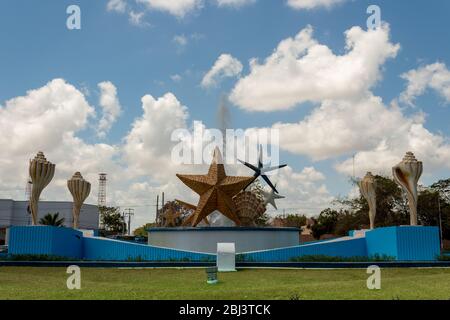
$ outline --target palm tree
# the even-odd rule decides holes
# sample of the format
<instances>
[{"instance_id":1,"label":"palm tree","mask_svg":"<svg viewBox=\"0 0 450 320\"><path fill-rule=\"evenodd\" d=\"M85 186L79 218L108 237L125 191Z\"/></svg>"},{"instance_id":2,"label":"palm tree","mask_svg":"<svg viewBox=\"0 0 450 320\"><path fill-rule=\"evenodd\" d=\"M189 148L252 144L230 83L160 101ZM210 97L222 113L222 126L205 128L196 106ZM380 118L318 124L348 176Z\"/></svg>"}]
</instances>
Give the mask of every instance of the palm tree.
<instances>
[{"instance_id":1,"label":"palm tree","mask_svg":"<svg viewBox=\"0 0 450 320\"><path fill-rule=\"evenodd\" d=\"M54 214L49 213L42 218L40 219L39 223L42 225L52 226L56 226L58 227L63 225L64 223L64 218L59 219L59 214L58 212Z\"/></svg>"}]
</instances>

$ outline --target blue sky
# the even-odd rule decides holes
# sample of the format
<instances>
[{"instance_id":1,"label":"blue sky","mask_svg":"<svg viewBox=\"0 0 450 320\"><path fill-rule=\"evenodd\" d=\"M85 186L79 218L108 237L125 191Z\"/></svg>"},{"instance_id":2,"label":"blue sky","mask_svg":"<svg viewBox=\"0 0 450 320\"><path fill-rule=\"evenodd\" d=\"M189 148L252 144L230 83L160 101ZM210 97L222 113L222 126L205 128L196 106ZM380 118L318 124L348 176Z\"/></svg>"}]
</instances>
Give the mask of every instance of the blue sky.
<instances>
[{"instance_id":1,"label":"blue sky","mask_svg":"<svg viewBox=\"0 0 450 320\"><path fill-rule=\"evenodd\" d=\"M398 0L394 1L345 1L328 7L320 6L310 9L295 9L284 0L258 0L240 7L219 6L214 0L203 1L203 5L188 12L182 16L132 0L126 1L126 9L121 12L107 9L108 0L67 1L57 0L5 0L0 3L0 108L13 98L27 95L28 90L42 88L53 79L61 78L85 94L85 98L97 115L72 131L87 145L102 144L116 146L123 144L134 123L143 114L141 98L149 93L157 99L170 91L189 112L188 127L195 120L201 120L208 127L216 127L217 105L222 97L231 93L239 80L250 75L249 60L256 57L261 65L282 40L293 37L309 25L314 29L314 39L331 50L337 56L346 54L344 31L356 26L366 31L367 8L371 3L381 7L382 20L390 25L389 43L401 45L394 57L388 58L379 65L378 80L368 86L372 94L382 98L386 108L405 91L408 82L400 75L438 62L450 67L450 49L448 17L450 2L443 0L417 1ZM443 151L432 158L442 157L424 174L423 183L429 183L438 178L448 178L450 167L438 165L444 162L450 128L448 124L450 115L449 101L441 94L450 83L445 82L438 88L429 88L415 97L414 106L401 105L403 115L407 120L422 112L427 114L423 124L427 131L442 138L440 145ZM368 151L356 149L316 160L307 151L296 152L282 148L281 158L291 166L296 173L309 166L326 177L318 186L324 185L331 196L347 194L350 190L348 170L336 170L336 165L348 159L353 153ZM288 110L272 108L271 112L254 112L231 101L232 126L236 128L270 127L275 123L290 123L304 120L327 99L319 99L312 101L301 101ZM96 136L96 122L101 116L99 82L109 81L116 87L121 112L104 138ZM207 88L201 86L202 80L220 55L229 54L242 63L243 68L239 75L218 80L218 86ZM74 3L81 8L82 30L68 30L66 26L66 8ZM22 181L3 185L1 196L18 197L9 190L17 190L22 185ZM156 186L158 178L137 173L132 181ZM143 14L140 25L130 23L129 11ZM398 154L403 154L408 146L398 145ZM187 42L183 45L177 44L176 37L182 37ZM361 171L371 166L361 162ZM33 148L25 148L26 158ZM26 123L21 123L21 128L26 131ZM177 74L181 80L170 79ZM125 160L119 162L128 168ZM299 133L298 140L305 138Z\"/></svg>"}]
</instances>

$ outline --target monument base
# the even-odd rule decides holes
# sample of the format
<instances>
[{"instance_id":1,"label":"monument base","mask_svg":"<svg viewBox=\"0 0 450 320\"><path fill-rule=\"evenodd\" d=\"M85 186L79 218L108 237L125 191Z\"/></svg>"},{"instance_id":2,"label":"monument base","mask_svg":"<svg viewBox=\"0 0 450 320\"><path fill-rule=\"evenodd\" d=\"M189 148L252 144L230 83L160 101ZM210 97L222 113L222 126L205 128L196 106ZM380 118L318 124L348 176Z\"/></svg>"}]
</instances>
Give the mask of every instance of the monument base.
<instances>
[{"instance_id":1,"label":"monument base","mask_svg":"<svg viewBox=\"0 0 450 320\"><path fill-rule=\"evenodd\" d=\"M217 243L235 243L236 253L256 251L290 247L299 245L299 234L300 230L297 228L287 228L259 227L255 228L245 227L206 227L192 228L152 228L148 229L148 245L188 251L216 254L217 250Z\"/></svg>"}]
</instances>

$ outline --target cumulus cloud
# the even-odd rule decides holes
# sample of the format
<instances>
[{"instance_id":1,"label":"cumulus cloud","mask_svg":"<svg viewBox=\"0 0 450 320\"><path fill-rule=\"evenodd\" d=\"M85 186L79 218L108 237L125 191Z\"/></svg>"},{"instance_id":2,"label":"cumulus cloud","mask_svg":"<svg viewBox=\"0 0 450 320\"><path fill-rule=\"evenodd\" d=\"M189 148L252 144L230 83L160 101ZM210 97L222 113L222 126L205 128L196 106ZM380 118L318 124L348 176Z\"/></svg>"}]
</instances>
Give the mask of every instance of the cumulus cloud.
<instances>
[{"instance_id":1,"label":"cumulus cloud","mask_svg":"<svg viewBox=\"0 0 450 320\"><path fill-rule=\"evenodd\" d=\"M124 156L129 166L129 171L135 175L148 175L151 171L155 177L163 180L168 173L173 173L172 163L170 158L172 149L175 144L171 139L173 130L187 127L188 112L186 107L182 105L172 93L169 93L157 99L150 95L147 95L142 98L142 103L143 115L134 122L130 131L125 139L124 152ZM164 168L164 170L160 170L156 168Z\"/></svg>"},{"instance_id":2,"label":"cumulus cloud","mask_svg":"<svg viewBox=\"0 0 450 320\"><path fill-rule=\"evenodd\" d=\"M435 63L433 64L427 65L414 70L411 70L401 76L401 77L407 81L407 86L404 92L400 96L400 101L409 105L413 105L416 98L424 94L427 89L431 89L440 95L444 99L446 103L450 103L450 72L444 63Z\"/></svg>"},{"instance_id":3,"label":"cumulus cloud","mask_svg":"<svg viewBox=\"0 0 450 320\"><path fill-rule=\"evenodd\" d=\"M400 46L390 42L388 24L378 29L366 31L358 27L353 27L345 32L346 40L346 52L342 55L335 55L330 48L321 44L313 38L313 28L309 26L301 31L293 38L288 38L280 42L274 53L261 64L254 58L250 64L250 74L240 79L232 91L230 99L235 104L248 111L268 111L285 110L307 101L318 102L328 99L345 99L363 96L381 77L381 67L387 59L395 57Z\"/></svg>"},{"instance_id":4,"label":"cumulus cloud","mask_svg":"<svg viewBox=\"0 0 450 320\"><path fill-rule=\"evenodd\" d=\"M450 168L450 145L448 137L428 130L425 126L425 117L421 112L407 117L397 105L386 106L380 97L371 95L358 101L325 101L309 115L297 123L275 123L272 128L279 130L280 138L280 148L294 154L308 156L315 161L345 157L348 158L335 164L335 169L342 174L353 175L353 155L355 160L355 173L361 177L367 171L383 174L390 175L392 166L401 160L407 151L413 151L425 164L425 173L430 174L444 168Z\"/></svg>"},{"instance_id":5,"label":"cumulus cloud","mask_svg":"<svg viewBox=\"0 0 450 320\"><path fill-rule=\"evenodd\" d=\"M117 155L116 147L100 143L92 144L87 143L76 135L86 128L89 120L94 114L94 108L88 104L83 94L73 86L62 79L55 79L40 88L28 91L26 95L14 98L5 102L4 106L0 106L0 125L2 132L0 139L0 147L4 155L0 161L0 188L3 197L7 196L16 199L24 199L24 188L27 177L28 160L40 150L44 151L48 159L57 164L57 168L54 180L44 193L43 198L49 200L59 199L66 200L71 199L66 187L66 181L76 171L81 171L89 181L95 181L97 173L101 170L117 170L117 166L110 160ZM96 186L93 186L93 192L89 201L93 202Z\"/></svg>"},{"instance_id":6,"label":"cumulus cloud","mask_svg":"<svg viewBox=\"0 0 450 320\"><path fill-rule=\"evenodd\" d=\"M337 4L342 3L347 0L288 0L287 3L290 7L298 10L305 9L313 9L321 7L324 7L329 8Z\"/></svg>"},{"instance_id":7,"label":"cumulus cloud","mask_svg":"<svg viewBox=\"0 0 450 320\"><path fill-rule=\"evenodd\" d=\"M166 12L180 18L184 17L187 14L193 11L202 7L203 5L203 0L169 0L171 1L165 0L136 0L139 2L145 4L148 8L161 11Z\"/></svg>"},{"instance_id":8,"label":"cumulus cloud","mask_svg":"<svg viewBox=\"0 0 450 320\"><path fill-rule=\"evenodd\" d=\"M274 183L277 183L277 188L285 198L277 201L280 210L286 209L286 213L299 213L309 215L314 215L319 213L324 209L330 206L330 203L334 198L329 192L325 184L326 177L320 172L313 167L307 167L302 170L303 171L297 172L289 166L279 170L275 176L270 176ZM273 213L273 211L269 207L269 211Z\"/></svg>"},{"instance_id":9,"label":"cumulus cloud","mask_svg":"<svg viewBox=\"0 0 450 320\"><path fill-rule=\"evenodd\" d=\"M117 89L114 84L108 81L97 84L100 90L100 95L99 104L102 110L102 116L99 122L97 129L97 133L99 137L105 137L120 114L122 109L117 95Z\"/></svg>"},{"instance_id":10,"label":"cumulus cloud","mask_svg":"<svg viewBox=\"0 0 450 320\"><path fill-rule=\"evenodd\" d=\"M443 136L440 134L431 132L425 127L423 122L417 121L404 126L399 127L396 131L386 133L377 146L369 150L361 150L355 154L355 172L361 177L366 171L370 171L387 175L391 175L391 168L401 160L407 151L413 151L418 159L424 162L424 171L427 175L444 168L450 169L450 146L448 137ZM337 164L336 167L337 171L349 175L352 173L353 159L348 159Z\"/></svg>"},{"instance_id":11,"label":"cumulus cloud","mask_svg":"<svg viewBox=\"0 0 450 320\"><path fill-rule=\"evenodd\" d=\"M397 107L386 108L380 97L369 96L359 100L347 101L325 101L302 120L296 123L277 123L272 127L280 131L280 144L282 148L293 153L306 155L317 161L340 156L362 150L376 147L385 134L395 132L399 127L411 125L411 120L405 119Z\"/></svg>"},{"instance_id":12,"label":"cumulus cloud","mask_svg":"<svg viewBox=\"0 0 450 320\"><path fill-rule=\"evenodd\" d=\"M202 87L207 88L211 87L216 86L221 79L228 77L234 77L238 76L242 72L243 66L240 61L229 54L221 54L214 64L212 68L207 72L203 78L201 83Z\"/></svg>"}]
</instances>

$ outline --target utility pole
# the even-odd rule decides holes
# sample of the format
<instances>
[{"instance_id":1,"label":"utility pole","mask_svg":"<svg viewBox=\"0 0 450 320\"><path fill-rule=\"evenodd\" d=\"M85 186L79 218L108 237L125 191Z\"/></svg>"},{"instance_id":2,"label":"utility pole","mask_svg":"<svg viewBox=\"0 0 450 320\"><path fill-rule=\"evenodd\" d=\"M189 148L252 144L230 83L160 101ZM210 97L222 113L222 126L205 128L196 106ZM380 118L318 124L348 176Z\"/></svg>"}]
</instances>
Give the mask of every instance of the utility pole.
<instances>
[{"instance_id":1,"label":"utility pole","mask_svg":"<svg viewBox=\"0 0 450 320\"><path fill-rule=\"evenodd\" d=\"M156 200L156 218L155 222L157 222L158 224L159 220L159 195L158 193Z\"/></svg>"},{"instance_id":2,"label":"utility pole","mask_svg":"<svg viewBox=\"0 0 450 320\"><path fill-rule=\"evenodd\" d=\"M130 208L128 208L124 210L123 216L124 220L124 225L125 223L126 217L128 217L128 235L131 235L131 229L130 231L131 225L131 216L134 216L134 209Z\"/></svg>"},{"instance_id":3,"label":"utility pole","mask_svg":"<svg viewBox=\"0 0 450 320\"><path fill-rule=\"evenodd\" d=\"M441 193L442 192L438 191L438 202L439 220L439 227L440 235L441 249L442 251L444 247L443 238L442 221L441 209L440 200Z\"/></svg>"}]
</instances>

